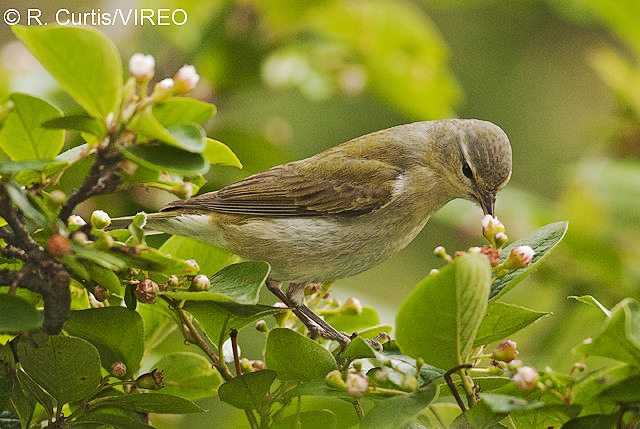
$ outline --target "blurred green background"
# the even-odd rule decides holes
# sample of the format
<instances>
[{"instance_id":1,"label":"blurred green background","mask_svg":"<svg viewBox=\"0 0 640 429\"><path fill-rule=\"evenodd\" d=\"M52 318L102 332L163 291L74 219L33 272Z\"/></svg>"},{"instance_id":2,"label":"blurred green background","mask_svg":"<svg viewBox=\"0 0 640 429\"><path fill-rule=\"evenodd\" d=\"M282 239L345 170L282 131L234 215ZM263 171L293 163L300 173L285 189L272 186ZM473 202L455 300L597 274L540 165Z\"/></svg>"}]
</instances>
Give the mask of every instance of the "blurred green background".
<instances>
[{"instance_id":1,"label":"blurred green background","mask_svg":"<svg viewBox=\"0 0 640 429\"><path fill-rule=\"evenodd\" d=\"M567 299L569 295L592 294L610 308L624 296L640 297L640 3L636 0L523 0L507 2L484 0L440 0L430 1L358 0L152 1L67 1L63 7L74 13L152 8L183 9L188 18L184 25L98 25L118 46L125 62L133 52L155 55L157 80L170 76L183 64L194 64L202 78L193 96L217 104L218 114L208 125L208 134L232 147L246 167L242 171L214 166L204 190L212 190L245 176L280 163L306 157L359 135L402 123L451 117L479 118L498 123L510 137L514 152L512 181L498 198L497 211L512 241L545 224L559 220L569 220L569 234L538 271L505 297L507 301L554 313L515 336L524 362L538 366L548 365L565 373L578 358L570 348L597 332L603 316L599 311ZM416 240L405 250L371 271L336 283L333 294L344 299L352 294L379 311L383 322L392 323L397 309L416 283L441 262L431 255L434 247L441 244L451 251L484 244L480 234L481 210L468 202L454 201L432 219ZM68 112L78 108L55 88L55 84L21 46L4 23L0 25L0 99L14 91L40 94ZM108 207L112 215L130 214L141 207L152 211L174 197L169 194L139 190L92 202L94 206ZM29 6L42 12L42 19L52 23L61 6L51 1L33 1ZM19 9L26 25L27 9L20 0L2 0L1 9ZM261 353L249 331L245 354L256 359ZM207 422L210 417L200 416L183 425ZM179 421L168 419L165 427L176 427ZM216 413L233 412L222 406ZM166 347L182 347L177 340Z\"/></svg>"}]
</instances>

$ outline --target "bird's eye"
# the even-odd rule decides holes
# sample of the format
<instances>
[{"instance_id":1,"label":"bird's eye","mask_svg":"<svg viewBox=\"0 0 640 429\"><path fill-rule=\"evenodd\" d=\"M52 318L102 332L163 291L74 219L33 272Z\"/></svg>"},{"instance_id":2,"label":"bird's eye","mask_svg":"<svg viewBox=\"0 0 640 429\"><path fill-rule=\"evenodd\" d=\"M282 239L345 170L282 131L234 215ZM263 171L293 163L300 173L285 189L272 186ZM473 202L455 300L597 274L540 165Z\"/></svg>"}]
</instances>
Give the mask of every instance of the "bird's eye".
<instances>
[{"instance_id":1,"label":"bird's eye","mask_svg":"<svg viewBox=\"0 0 640 429\"><path fill-rule=\"evenodd\" d=\"M474 178L473 177L473 174L471 169L468 163L466 162L465 162L462 167L462 171L465 176L470 179Z\"/></svg>"}]
</instances>

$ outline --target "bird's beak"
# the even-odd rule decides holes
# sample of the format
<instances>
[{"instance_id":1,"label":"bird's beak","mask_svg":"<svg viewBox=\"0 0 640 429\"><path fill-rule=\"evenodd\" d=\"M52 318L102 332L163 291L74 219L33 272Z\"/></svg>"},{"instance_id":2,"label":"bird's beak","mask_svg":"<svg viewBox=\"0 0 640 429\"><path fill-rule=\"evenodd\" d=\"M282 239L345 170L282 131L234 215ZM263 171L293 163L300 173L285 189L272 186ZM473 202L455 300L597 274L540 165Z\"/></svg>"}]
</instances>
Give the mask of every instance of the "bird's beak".
<instances>
[{"instance_id":1,"label":"bird's beak","mask_svg":"<svg viewBox=\"0 0 640 429\"><path fill-rule=\"evenodd\" d=\"M485 215L490 214L488 215L494 216L495 202L496 198L495 194L490 193L488 194L478 194L477 199L480 205L483 210Z\"/></svg>"}]
</instances>

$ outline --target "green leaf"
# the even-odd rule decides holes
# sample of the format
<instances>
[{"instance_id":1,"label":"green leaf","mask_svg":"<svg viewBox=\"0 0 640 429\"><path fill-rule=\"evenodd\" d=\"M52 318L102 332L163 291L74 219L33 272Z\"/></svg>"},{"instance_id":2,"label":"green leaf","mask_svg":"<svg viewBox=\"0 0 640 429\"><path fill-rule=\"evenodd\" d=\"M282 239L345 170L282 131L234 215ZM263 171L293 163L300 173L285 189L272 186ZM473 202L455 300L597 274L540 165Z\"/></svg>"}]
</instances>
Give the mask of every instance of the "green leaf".
<instances>
[{"instance_id":1,"label":"green leaf","mask_svg":"<svg viewBox=\"0 0 640 429\"><path fill-rule=\"evenodd\" d=\"M204 156L211 165L223 165L235 167L240 169L244 168L242 164L230 148L223 143L207 137L206 142L206 147L203 153Z\"/></svg>"},{"instance_id":2,"label":"green leaf","mask_svg":"<svg viewBox=\"0 0 640 429\"><path fill-rule=\"evenodd\" d=\"M194 123L203 124L215 114L216 110L215 105L191 98L185 97L173 97L161 103L154 105L152 109L153 115L159 123L166 127L177 124Z\"/></svg>"},{"instance_id":3,"label":"green leaf","mask_svg":"<svg viewBox=\"0 0 640 429\"><path fill-rule=\"evenodd\" d=\"M5 184L6 189L13 202L22 212L27 219L32 223L34 228L45 228L49 225L46 216L32 202L29 198L29 195L22 190L12 184L6 183Z\"/></svg>"},{"instance_id":4,"label":"green leaf","mask_svg":"<svg viewBox=\"0 0 640 429\"><path fill-rule=\"evenodd\" d=\"M44 172L47 176L50 171L54 171L62 167L67 165L67 163L58 161L23 161L21 162L14 162L0 163L0 174L8 176L12 176L25 171L30 170L40 172Z\"/></svg>"},{"instance_id":5,"label":"green leaf","mask_svg":"<svg viewBox=\"0 0 640 429\"><path fill-rule=\"evenodd\" d=\"M611 311L611 317L607 320L601 333L589 342L578 345L575 349L576 352L588 356L603 356L627 363L636 367L640 367L640 303L632 298L626 298L614 307Z\"/></svg>"},{"instance_id":6,"label":"green leaf","mask_svg":"<svg viewBox=\"0 0 640 429\"><path fill-rule=\"evenodd\" d=\"M232 405L237 408L248 410L261 408L271 385L274 381L276 377L276 372L269 370L263 370L244 374L234 378L220 386L218 393L221 400Z\"/></svg>"},{"instance_id":7,"label":"green leaf","mask_svg":"<svg viewBox=\"0 0 640 429\"><path fill-rule=\"evenodd\" d=\"M324 378L328 372L337 368L334 357L324 348L319 344L304 336L292 330L284 328L276 328L271 330L267 339L265 351L265 362L267 367L276 371L280 380L300 380L304 381Z\"/></svg>"},{"instance_id":8,"label":"green leaf","mask_svg":"<svg viewBox=\"0 0 640 429\"><path fill-rule=\"evenodd\" d=\"M286 400L293 398L304 396L325 397L329 397L345 399L353 402L354 397L347 393L346 389L339 389L328 386L324 380L315 380L298 384L295 388L287 391L283 395L283 399ZM372 392L368 393L372 395Z\"/></svg>"},{"instance_id":9,"label":"green leaf","mask_svg":"<svg viewBox=\"0 0 640 429\"><path fill-rule=\"evenodd\" d=\"M591 373L577 382L572 389L572 393L574 398L574 403L579 404L586 404L593 403L596 396L610 387L622 383L626 380L635 376L640 375L638 369L625 364L619 364L617 365L605 367Z\"/></svg>"},{"instance_id":10,"label":"green leaf","mask_svg":"<svg viewBox=\"0 0 640 429\"><path fill-rule=\"evenodd\" d=\"M196 258L200 268L200 273L210 276L222 269L229 264L238 260L236 256L227 251L212 245L206 242L190 238L178 236L171 236L159 249L159 251L185 260L188 259Z\"/></svg>"},{"instance_id":11,"label":"green leaf","mask_svg":"<svg viewBox=\"0 0 640 429\"><path fill-rule=\"evenodd\" d=\"M14 109L7 117L0 131L0 148L14 161L53 160L61 149L64 143L64 131L46 129L41 126L43 122L62 116L62 112L58 109L42 99L26 94L14 93L9 97L14 103Z\"/></svg>"},{"instance_id":12,"label":"green leaf","mask_svg":"<svg viewBox=\"0 0 640 429\"><path fill-rule=\"evenodd\" d=\"M122 295L122 286L118 277L113 271L91 262L87 262L83 264L87 270L92 280L99 285L118 295Z\"/></svg>"},{"instance_id":13,"label":"green leaf","mask_svg":"<svg viewBox=\"0 0 640 429\"><path fill-rule=\"evenodd\" d=\"M154 428L139 421L127 416L119 415L103 412L90 412L79 415L81 416L75 421L79 423L90 424L95 424L99 427L112 427L126 429L149 429ZM83 426L75 424L74 426Z\"/></svg>"},{"instance_id":14,"label":"green leaf","mask_svg":"<svg viewBox=\"0 0 640 429\"><path fill-rule=\"evenodd\" d=\"M196 123L176 123L171 121L166 126L159 122L152 112L151 108L147 107L146 109L135 116L129 125L131 129L141 136L141 140L157 140L179 149L198 154L203 152L206 147L206 136L201 126Z\"/></svg>"},{"instance_id":15,"label":"green leaf","mask_svg":"<svg viewBox=\"0 0 640 429\"><path fill-rule=\"evenodd\" d=\"M465 362L472 347L475 336L486 310L490 284L490 266L486 257L480 254L471 253L460 257L435 274L431 274L419 283L403 304L396 317L396 341L404 353L415 358L421 357L428 363L440 368L448 369Z\"/></svg>"},{"instance_id":16,"label":"green leaf","mask_svg":"<svg viewBox=\"0 0 640 429\"><path fill-rule=\"evenodd\" d=\"M491 411L497 414L502 413L508 414L515 411L530 410L540 408L545 406L545 403L540 401L529 401L519 397L507 395L490 393L481 394L481 399L488 407Z\"/></svg>"},{"instance_id":17,"label":"green leaf","mask_svg":"<svg viewBox=\"0 0 640 429\"><path fill-rule=\"evenodd\" d=\"M323 410L315 410L303 412L286 417L280 421L274 423L271 429L289 429L297 427L307 429L332 429L336 428L338 423L336 415L330 411L325 409Z\"/></svg>"},{"instance_id":18,"label":"green leaf","mask_svg":"<svg viewBox=\"0 0 640 429\"><path fill-rule=\"evenodd\" d=\"M192 401L177 396L161 393L149 392L147 393L140 393L111 397L96 403L95 407L114 407L141 412L145 412L163 414L177 414L200 413L205 411Z\"/></svg>"},{"instance_id":19,"label":"green leaf","mask_svg":"<svg viewBox=\"0 0 640 429\"><path fill-rule=\"evenodd\" d=\"M541 312L514 305L496 301L489 302L489 304L485 315L478 329L474 343L474 347L500 340L526 327L541 318L551 314L548 312Z\"/></svg>"},{"instance_id":20,"label":"green leaf","mask_svg":"<svg viewBox=\"0 0 640 429\"><path fill-rule=\"evenodd\" d=\"M195 153L202 153L206 147L206 136L202 127L196 124L176 124L174 125L167 126L167 129L173 138L178 144L178 147L187 151Z\"/></svg>"},{"instance_id":21,"label":"green leaf","mask_svg":"<svg viewBox=\"0 0 640 429\"><path fill-rule=\"evenodd\" d=\"M323 314L325 320L337 330L349 333L357 332L380 324L379 316L374 308L366 306L363 306L361 314L346 314L338 310L327 314Z\"/></svg>"},{"instance_id":22,"label":"green leaf","mask_svg":"<svg viewBox=\"0 0 640 429\"><path fill-rule=\"evenodd\" d=\"M195 316L216 346L220 346L220 343L224 341L231 329L239 330L256 321L271 315L282 312L283 308L278 308L262 305L249 305L237 303L229 301L225 302L217 301L197 301L188 296L183 308ZM196 299L207 293L204 292L194 292L191 294L197 294ZM227 300L230 298L222 297Z\"/></svg>"},{"instance_id":23,"label":"green leaf","mask_svg":"<svg viewBox=\"0 0 640 429\"><path fill-rule=\"evenodd\" d=\"M35 27L13 26L12 30L44 67L77 102L92 116L104 119L110 113L116 111L120 103L122 82L122 64L118 51L111 41L101 33L93 29L72 27Z\"/></svg>"},{"instance_id":24,"label":"green leaf","mask_svg":"<svg viewBox=\"0 0 640 429\"><path fill-rule=\"evenodd\" d=\"M142 166L157 171L167 171L188 176L202 174L206 173L209 168L209 164L201 154L189 152L176 147L163 144L140 144L127 147L117 147L125 157Z\"/></svg>"},{"instance_id":25,"label":"green leaf","mask_svg":"<svg viewBox=\"0 0 640 429\"><path fill-rule=\"evenodd\" d=\"M165 355L153 365L151 367L159 369L163 371L164 376L162 392L168 394L179 396L186 399L194 400L212 396L216 394L218 387L222 384L223 380L217 371L213 369L210 362L202 356L194 353L186 352L176 352Z\"/></svg>"},{"instance_id":26,"label":"green leaf","mask_svg":"<svg viewBox=\"0 0 640 429\"><path fill-rule=\"evenodd\" d=\"M0 332L14 332L27 331L39 328L42 324L43 320L43 316L41 312L36 309L32 304L22 298L14 295L0 294Z\"/></svg>"},{"instance_id":27,"label":"green leaf","mask_svg":"<svg viewBox=\"0 0 640 429\"><path fill-rule=\"evenodd\" d=\"M368 343L362 337L358 336L351 340L351 341L343 351L340 357L347 363L348 363L356 359L365 358L370 358L374 359L377 357L376 353Z\"/></svg>"},{"instance_id":28,"label":"green leaf","mask_svg":"<svg viewBox=\"0 0 640 429\"><path fill-rule=\"evenodd\" d=\"M546 225L501 250L500 262L503 262L509 255L512 248L519 246L527 245L531 247L535 253L531 262L527 267L511 271L504 276L494 281L490 293L489 299L493 300L504 294L527 276L543 259L564 237L568 228L568 222L564 221Z\"/></svg>"},{"instance_id":29,"label":"green leaf","mask_svg":"<svg viewBox=\"0 0 640 429\"><path fill-rule=\"evenodd\" d=\"M25 395L26 396L31 398L41 405L48 416L52 416L55 402L53 397L39 386L25 371L16 371L16 375L20 385L20 387Z\"/></svg>"},{"instance_id":30,"label":"green leaf","mask_svg":"<svg viewBox=\"0 0 640 429\"><path fill-rule=\"evenodd\" d=\"M127 375L130 376L138 370L144 351L144 335L142 319L139 314L124 307L103 307L76 311L72 311L70 316L65 325L65 330L72 335L83 338L92 343L99 351L102 363L106 370L110 370L113 363L119 361L124 362L127 368Z\"/></svg>"},{"instance_id":31,"label":"green leaf","mask_svg":"<svg viewBox=\"0 0 640 429\"><path fill-rule=\"evenodd\" d=\"M95 347L88 342L80 338L61 336L53 336L46 338L39 337L38 346L34 347L29 340L22 338L18 344L18 357L23 368L32 378L37 383L56 399L58 406L73 401L77 401L94 392L101 380L100 357Z\"/></svg>"},{"instance_id":32,"label":"green leaf","mask_svg":"<svg viewBox=\"0 0 640 429\"><path fill-rule=\"evenodd\" d=\"M617 413L616 414L608 415L597 414L580 417L573 419L565 423L562 427L562 429L611 429L615 428L619 417Z\"/></svg>"},{"instance_id":33,"label":"green leaf","mask_svg":"<svg viewBox=\"0 0 640 429\"><path fill-rule=\"evenodd\" d=\"M42 123L42 128L53 129L68 129L80 131L99 137L106 135L106 129L103 123L95 118L89 116L79 115L75 115L73 116L66 116L49 120Z\"/></svg>"},{"instance_id":34,"label":"green leaf","mask_svg":"<svg viewBox=\"0 0 640 429\"><path fill-rule=\"evenodd\" d=\"M590 295L586 295L582 296L570 296L567 298L572 299L597 308L601 310L607 317L611 317L611 312L597 300L597 299Z\"/></svg>"},{"instance_id":35,"label":"green leaf","mask_svg":"<svg viewBox=\"0 0 640 429\"><path fill-rule=\"evenodd\" d=\"M640 402L640 389L637 387L640 386L640 375L637 375L618 382L607 388L598 395L598 399L614 401L617 403L625 403Z\"/></svg>"},{"instance_id":36,"label":"green leaf","mask_svg":"<svg viewBox=\"0 0 640 429\"><path fill-rule=\"evenodd\" d=\"M210 278L211 284L211 290L228 297L239 303L246 304L257 304L259 297L260 288L264 285L270 271L269 263L257 261L249 261L230 265L219 271Z\"/></svg>"},{"instance_id":37,"label":"green leaf","mask_svg":"<svg viewBox=\"0 0 640 429\"><path fill-rule=\"evenodd\" d=\"M360 427L363 428L381 429L394 427L398 427L425 408L434 400L436 393L436 388L434 384L429 384L424 388L406 395L399 396L379 401L364 417L361 422Z\"/></svg>"}]
</instances>

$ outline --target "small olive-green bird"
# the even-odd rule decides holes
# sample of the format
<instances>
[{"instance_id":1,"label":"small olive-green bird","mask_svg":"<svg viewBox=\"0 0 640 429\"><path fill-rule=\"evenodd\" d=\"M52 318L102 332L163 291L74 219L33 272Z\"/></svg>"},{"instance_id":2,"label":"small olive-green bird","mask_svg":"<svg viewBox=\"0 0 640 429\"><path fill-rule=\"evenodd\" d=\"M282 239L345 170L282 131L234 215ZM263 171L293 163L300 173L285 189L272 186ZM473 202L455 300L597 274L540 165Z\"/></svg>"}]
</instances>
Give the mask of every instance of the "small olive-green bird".
<instances>
[{"instance_id":1,"label":"small olive-green bird","mask_svg":"<svg viewBox=\"0 0 640 429\"><path fill-rule=\"evenodd\" d=\"M497 126L487 121L451 119L407 124L368 134L327 150L309 158L277 166L215 191L185 200L171 202L159 212L148 216L147 228L207 241L249 260L267 261L271 266L268 288L289 305L315 334L337 340L343 345L348 342L348 337L333 330L301 303L305 284L329 281L358 274L380 263L409 244L425 225L431 216L451 200L461 198L478 203L486 214L493 215L496 196L509 180L511 173L511 148L507 135ZM279 288L284 281L290 282L286 296Z\"/></svg>"}]
</instances>

